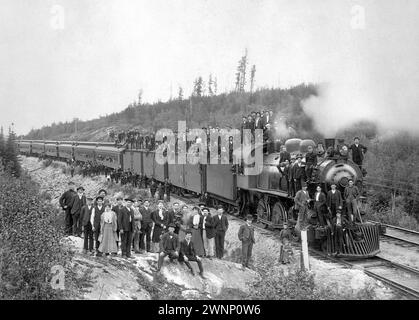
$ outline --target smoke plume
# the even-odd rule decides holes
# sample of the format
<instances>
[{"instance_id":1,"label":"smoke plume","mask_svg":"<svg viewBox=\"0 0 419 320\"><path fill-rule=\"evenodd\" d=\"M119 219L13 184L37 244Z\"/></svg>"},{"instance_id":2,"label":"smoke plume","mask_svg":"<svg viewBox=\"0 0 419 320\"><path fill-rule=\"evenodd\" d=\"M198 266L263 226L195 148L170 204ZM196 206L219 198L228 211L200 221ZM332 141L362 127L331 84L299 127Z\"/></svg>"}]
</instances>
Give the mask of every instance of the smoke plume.
<instances>
[{"instance_id":1,"label":"smoke plume","mask_svg":"<svg viewBox=\"0 0 419 320\"><path fill-rule=\"evenodd\" d=\"M318 96L313 96L302 103L304 110L313 120L317 130L327 136L334 136L338 130L347 128L359 121L370 121L376 124L381 133L396 132L400 130L405 130L415 135L419 135L419 17L419 1L404 1L399 4L389 1L369 2L365 9L365 28L346 30L336 30L337 37L333 39L334 43L329 43L330 48L322 48L313 46L323 52L328 52L325 58L318 62L318 77L323 81L319 86Z\"/></svg>"}]
</instances>

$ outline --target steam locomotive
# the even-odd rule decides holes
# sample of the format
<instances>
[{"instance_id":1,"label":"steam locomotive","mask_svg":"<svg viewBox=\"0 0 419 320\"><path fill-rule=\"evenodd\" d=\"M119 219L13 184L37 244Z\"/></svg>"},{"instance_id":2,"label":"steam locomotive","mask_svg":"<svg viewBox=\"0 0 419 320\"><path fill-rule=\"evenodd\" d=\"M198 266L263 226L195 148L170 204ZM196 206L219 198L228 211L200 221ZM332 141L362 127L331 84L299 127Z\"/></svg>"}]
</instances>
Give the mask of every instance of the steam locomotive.
<instances>
[{"instance_id":1,"label":"steam locomotive","mask_svg":"<svg viewBox=\"0 0 419 320\"><path fill-rule=\"evenodd\" d=\"M280 155L278 151L264 155L262 171L257 175L245 175L240 173L239 165L223 164L178 164L177 158L174 164L166 163L161 165L155 158L157 152L148 150L134 150L116 146L112 143L100 142L52 141L37 141L21 140L16 142L20 153L29 156L47 157L63 161L74 160L81 162L95 162L116 170L120 169L143 175L161 182L168 178L173 186L173 192L179 195L189 193L200 195L207 193L212 205L223 204L229 212L239 212L239 214L256 213L258 222L270 228L282 228L285 222L292 226L296 223L293 197L289 196L286 178L279 168ZM330 148L337 148L345 142L337 139L325 139L324 143L315 144L313 140L290 139L285 142L286 150L293 156L300 154L304 157L309 146L315 147L320 156L317 165L314 169L313 177L308 184L309 193L312 198L316 185L321 185L323 191L327 192L332 182L336 183L341 190L348 184L349 179L353 179L357 186L362 187L363 174L357 165L350 160L333 157L322 156L320 151ZM368 222L357 221L345 233L343 247L338 255L347 258L364 258L376 255L379 251L379 226ZM321 227L313 217L307 227L309 244L330 254L336 254L336 241L330 228Z\"/></svg>"}]
</instances>

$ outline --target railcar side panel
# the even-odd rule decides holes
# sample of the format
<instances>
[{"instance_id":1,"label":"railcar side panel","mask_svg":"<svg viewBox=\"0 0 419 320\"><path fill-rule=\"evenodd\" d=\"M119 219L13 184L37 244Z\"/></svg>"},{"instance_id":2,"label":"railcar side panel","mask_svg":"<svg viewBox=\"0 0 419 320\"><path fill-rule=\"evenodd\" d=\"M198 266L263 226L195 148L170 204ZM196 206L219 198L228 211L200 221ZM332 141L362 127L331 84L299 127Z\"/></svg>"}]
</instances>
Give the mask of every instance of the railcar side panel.
<instances>
[{"instance_id":1,"label":"railcar side panel","mask_svg":"<svg viewBox=\"0 0 419 320\"><path fill-rule=\"evenodd\" d=\"M168 167L168 175L169 179L174 186L182 188L185 188L184 177L184 165L182 164L169 164Z\"/></svg>"},{"instance_id":2,"label":"railcar side panel","mask_svg":"<svg viewBox=\"0 0 419 320\"><path fill-rule=\"evenodd\" d=\"M91 146L76 146L74 149L74 156L75 160L85 162L90 161L94 161L95 157L95 147Z\"/></svg>"},{"instance_id":3,"label":"railcar side panel","mask_svg":"<svg viewBox=\"0 0 419 320\"><path fill-rule=\"evenodd\" d=\"M144 174L149 178L153 177L154 175L154 152L148 151L142 151L143 166Z\"/></svg>"},{"instance_id":4,"label":"railcar side panel","mask_svg":"<svg viewBox=\"0 0 419 320\"><path fill-rule=\"evenodd\" d=\"M202 192L202 187L201 178L200 167L197 163L196 165L192 164L184 164L184 171L185 185L185 189L201 194Z\"/></svg>"},{"instance_id":5,"label":"railcar side panel","mask_svg":"<svg viewBox=\"0 0 419 320\"><path fill-rule=\"evenodd\" d=\"M206 170L207 177L206 178L207 182L206 189L207 192L221 197L226 199L235 201L237 197L237 184L236 177L231 170L231 164L208 164Z\"/></svg>"},{"instance_id":6,"label":"railcar side panel","mask_svg":"<svg viewBox=\"0 0 419 320\"><path fill-rule=\"evenodd\" d=\"M69 145L59 145L58 148L59 156L60 158L71 159L73 158L73 146Z\"/></svg>"}]
</instances>

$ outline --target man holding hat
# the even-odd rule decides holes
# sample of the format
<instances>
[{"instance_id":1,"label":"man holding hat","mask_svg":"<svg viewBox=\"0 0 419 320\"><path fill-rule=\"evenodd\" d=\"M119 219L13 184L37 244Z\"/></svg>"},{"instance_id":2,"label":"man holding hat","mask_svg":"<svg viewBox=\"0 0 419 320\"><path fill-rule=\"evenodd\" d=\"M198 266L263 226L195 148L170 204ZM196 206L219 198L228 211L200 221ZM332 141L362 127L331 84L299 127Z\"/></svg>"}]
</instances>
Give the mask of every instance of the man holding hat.
<instances>
[{"instance_id":1,"label":"man holding hat","mask_svg":"<svg viewBox=\"0 0 419 320\"><path fill-rule=\"evenodd\" d=\"M340 191L336 189L336 183L332 182L331 186L331 190L327 192L327 199L326 201L328 210L331 214L333 219L336 215L337 210L342 210L343 201L342 198L341 193Z\"/></svg>"},{"instance_id":2,"label":"man holding hat","mask_svg":"<svg viewBox=\"0 0 419 320\"><path fill-rule=\"evenodd\" d=\"M76 193L74 190L74 182L70 181L68 184L69 188L70 189L63 193L59 200L59 203L62 208L65 212L65 231L66 235L71 235L72 233L73 222L73 218L71 214L71 204L73 197Z\"/></svg>"},{"instance_id":3,"label":"man holding hat","mask_svg":"<svg viewBox=\"0 0 419 320\"><path fill-rule=\"evenodd\" d=\"M135 225L134 218L133 199L129 198L125 198L126 205L121 211L118 223L120 229L121 241L121 246L122 256L127 258L131 258L131 252L132 238L134 230Z\"/></svg>"},{"instance_id":4,"label":"man holding hat","mask_svg":"<svg viewBox=\"0 0 419 320\"><path fill-rule=\"evenodd\" d=\"M254 232L254 227L252 226L253 216L249 214L246 219L246 224L240 226L239 230L238 235L239 240L242 242L242 264L243 268L249 267L248 265L251 258L253 245L255 243Z\"/></svg>"},{"instance_id":5,"label":"man holding hat","mask_svg":"<svg viewBox=\"0 0 419 320\"><path fill-rule=\"evenodd\" d=\"M77 194L73 196L73 197L71 205L71 214L73 218L73 235L75 235L80 237L81 235L81 220L80 222L81 211L82 207L86 205L86 198L84 194L85 189L81 186L77 188Z\"/></svg>"},{"instance_id":6,"label":"man holding hat","mask_svg":"<svg viewBox=\"0 0 419 320\"><path fill-rule=\"evenodd\" d=\"M157 271L160 271L162 265L165 257L168 256L171 262L179 257L179 243L178 236L174 233L175 227L176 226L172 223L171 222L168 226L168 232L162 235L161 242L161 246L159 254Z\"/></svg>"},{"instance_id":7,"label":"man holding hat","mask_svg":"<svg viewBox=\"0 0 419 320\"><path fill-rule=\"evenodd\" d=\"M81 216L80 218L81 222L82 230L84 234L84 247L83 253L87 253L88 250L92 255L93 253L93 227L91 221L92 214L94 217L94 207L92 203L94 198L88 197L86 199L86 205L82 207L81 212Z\"/></svg>"}]
</instances>

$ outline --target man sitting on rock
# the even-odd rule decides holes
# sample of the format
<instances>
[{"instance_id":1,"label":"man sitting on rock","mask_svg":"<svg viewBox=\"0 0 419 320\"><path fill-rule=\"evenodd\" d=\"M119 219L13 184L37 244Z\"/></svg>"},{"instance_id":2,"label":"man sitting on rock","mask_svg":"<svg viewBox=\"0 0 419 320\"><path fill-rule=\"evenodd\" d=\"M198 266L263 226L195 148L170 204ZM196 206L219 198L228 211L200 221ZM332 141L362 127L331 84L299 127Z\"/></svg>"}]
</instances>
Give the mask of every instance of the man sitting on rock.
<instances>
[{"instance_id":1,"label":"man sitting on rock","mask_svg":"<svg viewBox=\"0 0 419 320\"><path fill-rule=\"evenodd\" d=\"M198 266L200 272L199 273L200 276L205 279L204 274L202 263L201 259L197 256L196 255L193 243L191 240L192 238L192 233L191 229L186 231L185 239L181 242L180 246L179 259L180 262L184 262L187 267L188 267L192 274L193 275L195 275L195 272L194 272L192 267L189 262L193 261L197 262Z\"/></svg>"},{"instance_id":2,"label":"man sitting on rock","mask_svg":"<svg viewBox=\"0 0 419 320\"><path fill-rule=\"evenodd\" d=\"M162 235L161 242L161 249L159 254L157 271L160 271L162 265L165 257L169 256L170 261L173 262L173 260L179 258L179 245L178 236L174 233L175 227L174 223L170 223L168 227L168 232L167 232Z\"/></svg>"}]
</instances>

